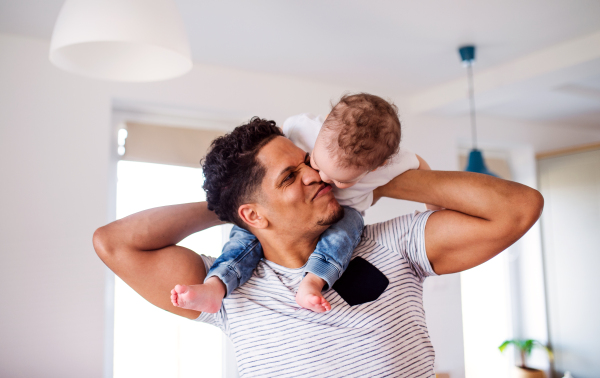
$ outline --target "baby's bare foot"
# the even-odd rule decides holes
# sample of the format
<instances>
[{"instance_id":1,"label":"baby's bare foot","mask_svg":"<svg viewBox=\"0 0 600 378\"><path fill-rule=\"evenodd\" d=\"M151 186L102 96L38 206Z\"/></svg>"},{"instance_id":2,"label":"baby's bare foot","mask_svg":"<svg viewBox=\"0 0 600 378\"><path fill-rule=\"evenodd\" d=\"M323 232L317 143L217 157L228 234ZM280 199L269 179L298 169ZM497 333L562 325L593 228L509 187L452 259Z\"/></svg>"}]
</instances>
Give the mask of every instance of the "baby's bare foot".
<instances>
[{"instance_id":1,"label":"baby's bare foot","mask_svg":"<svg viewBox=\"0 0 600 378\"><path fill-rule=\"evenodd\" d=\"M211 277L204 284L192 285L176 285L171 292L171 300L174 306L209 313L215 313L219 311L226 292L225 286L218 277Z\"/></svg>"},{"instance_id":2,"label":"baby's bare foot","mask_svg":"<svg viewBox=\"0 0 600 378\"><path fill-rule=\"evenodd\" d=\"M331 305L323 296L321 292L325 284L325 281L319 277L311 273L307 273L301 282L296 297L297 304L304 308L306 308L319 313L331 310Z\"/></svg>"}]
</instances>

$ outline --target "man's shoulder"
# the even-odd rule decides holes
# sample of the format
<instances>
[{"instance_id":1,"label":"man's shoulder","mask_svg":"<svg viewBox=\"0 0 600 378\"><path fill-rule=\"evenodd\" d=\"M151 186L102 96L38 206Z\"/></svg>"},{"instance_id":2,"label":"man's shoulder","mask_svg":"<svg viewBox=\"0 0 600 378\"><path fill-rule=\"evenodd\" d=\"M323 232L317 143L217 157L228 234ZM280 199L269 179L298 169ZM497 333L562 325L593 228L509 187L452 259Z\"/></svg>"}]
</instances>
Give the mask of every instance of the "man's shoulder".
<instances>
[{"instance_id":1,"label":"man's shoulder","mask_svg":"<svg viewBox=\"0 0 600 378\"><path fill-rule=\"evenodd\" d=\"M365 240L370 240L383 242L390 241L393 239L400 239L404 233L408 232L415 217L422 213L418 211L414 211L414 212L406 214L384 221L366 225L363 230L362 238Z\"/></svg>"},{"instance_id":2,"label":"man's shoulder","mask_svg":"<svg viewBox=\"0 0 600 378\"><path fill-rule=\"evenodd\" d=\"M428 259L425 246L425 227L429 216L435 212L427 210L423 212L417 211L394 218L387 221L364 226L361 243L376 243L399 254L403 259L407 261L416 276L421 280L428 276L436 275Z\"/></svg>"}]
</instances>

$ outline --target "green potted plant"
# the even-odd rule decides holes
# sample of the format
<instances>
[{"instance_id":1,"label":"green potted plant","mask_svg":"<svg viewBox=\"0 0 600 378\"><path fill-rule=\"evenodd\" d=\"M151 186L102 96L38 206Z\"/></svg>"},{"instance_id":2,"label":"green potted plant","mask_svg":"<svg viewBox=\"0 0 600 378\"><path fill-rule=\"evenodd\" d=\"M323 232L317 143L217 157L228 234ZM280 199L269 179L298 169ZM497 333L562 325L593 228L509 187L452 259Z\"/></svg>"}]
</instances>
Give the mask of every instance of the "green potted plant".
<instances>
[{"instance_id":1,"label":"green potted plant","mask_svg":"<svg viewBox=\"0 0 600 378\"><path fill-rule=\"evenodd\" d=\"M515 367L514 374L515 378L545 378L545 373L541 370L530 368L526 366L526 359L535 347L543 349L547 352L550 359L553 359L553 353L548 347L536 340L528 339L526 340L518 339L505 340L499 347L499 349L502 353L509 345L513 345L520 353L521 359L521 364Z\"/></svg>"}]
</instances>

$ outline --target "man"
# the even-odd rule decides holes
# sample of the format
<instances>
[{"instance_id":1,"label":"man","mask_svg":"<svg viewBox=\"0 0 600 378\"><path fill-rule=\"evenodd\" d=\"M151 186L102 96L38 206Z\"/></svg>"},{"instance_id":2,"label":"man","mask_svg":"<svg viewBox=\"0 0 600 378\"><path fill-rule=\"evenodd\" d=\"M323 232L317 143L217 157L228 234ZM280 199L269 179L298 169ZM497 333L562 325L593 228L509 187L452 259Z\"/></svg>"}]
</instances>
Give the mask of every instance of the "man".
<instances>
[{"instance_id":1,"label":"man","mask_svg":"<svg viewBox=\"0 0 600 378\"><path fill-rule=\"evenodd\" d=\"M208 203L183 204L148 210L114 222L97 230L94 236L94 245L99 256L116 274L151 303L173 313L219 326L234 342L240 375L265 377L290 376L373 376L432 377L434 353L428 336L422 302L422 281L429 275L454 273L474 267L490 259L520 238L539 218L544 200L537 191L522 185L488 176L464 172L408 171L375 191L375 199L384 196L438 205L447 210L411 214L366 227L349 267L338 283L323 293L334 309L321 315L298 307L293 296L302 277L302 270L323 231L343 215L343 211L317 172L309 166L306 153L292 144L272 122L255 118L250 123L215 141L203 166ZM262 244L265 259L260 262L251 279L228 296L217 314L200 313L173 306L169 294L174 285L201 284L212 261L175 244L189 235L222 222L230 221L252 232Z\"/></svg>"}]
</instances>

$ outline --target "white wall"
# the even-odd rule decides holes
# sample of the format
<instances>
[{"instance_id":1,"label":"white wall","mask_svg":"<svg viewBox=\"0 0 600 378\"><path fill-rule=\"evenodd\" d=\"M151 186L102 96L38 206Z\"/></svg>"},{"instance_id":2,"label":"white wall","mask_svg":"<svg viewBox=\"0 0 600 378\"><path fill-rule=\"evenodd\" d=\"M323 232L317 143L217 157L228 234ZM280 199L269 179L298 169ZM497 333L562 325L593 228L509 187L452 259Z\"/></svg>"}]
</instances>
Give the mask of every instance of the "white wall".
<instances>
[{"instance_id":1,"label":"white wall","mask_svg":"<svg viewBox=\"0 0 600 378\"><path fill-rule=\"evenodd\" d=\"M92 252L91 239L93 229L107 220L108 125L110 117L110 100L105 87L96 83L79 80L57 72L47 64L46 43L2 36L0 40L0 170L2 179L0 202L0 283L2 287L0 335L0 375L8 377L98 377L102 372L104 295L104 269Z\"/></svg>"},{"instance_id":2,"label":"white wall","mask_svg":"<svg viewBox=\"0 0 600 378\"><path fill-rule=\"evenodd\" d=\"M0 202L0 283L1 287L0 358L0 375L15 377L98 377L102 375L103 363L105 269L92 250L91 237L94 230L114 218L114 152L116 137L111 125L112 103L117 102L154 104L161 106L195 109L206 113L230 118L256 115L281 121L288 115L302 112L327 113L329 101L349 89L282 76L244 72L223 68L197 65L189 75L163 83L141 84L118 84L97 82L65 73L48 64L48 42L0 34L0 171L2 179ZM436 350L438 370L453 372L453 377L462 377L462 340L459 278L453 275L426 281L425 300L430 333ZM467 120L404 115L405 133L403 146L418 152L436 169L456 169L457 140L468 137ZM511 142L532 143L536 149L600 140L600 135L505 121L482 120L482 138L497 138ZM370 212L368 220L387 219L410 210L410 203L383 203Z\"/></svg>"},{"instance_id":3,"label":"white wall","mask_svg":"<svg viewBox=\"0 0 600 378\"><path fill-rule=\"evenodd\" d=\"M597 299L600 280L598 269L600 262L600 236L598 232L600 228L600 150L596 150L544 159L540 163L540 187L542 192L548 199L545 213L543 214L544 260L548 285L548 306L551 340L555 355L554 367L557 377L562 377L565 371L570 371L576 378L588 378L597 377L600 370L600 322L600 303Z\"/></svg>"}]
</instances>

